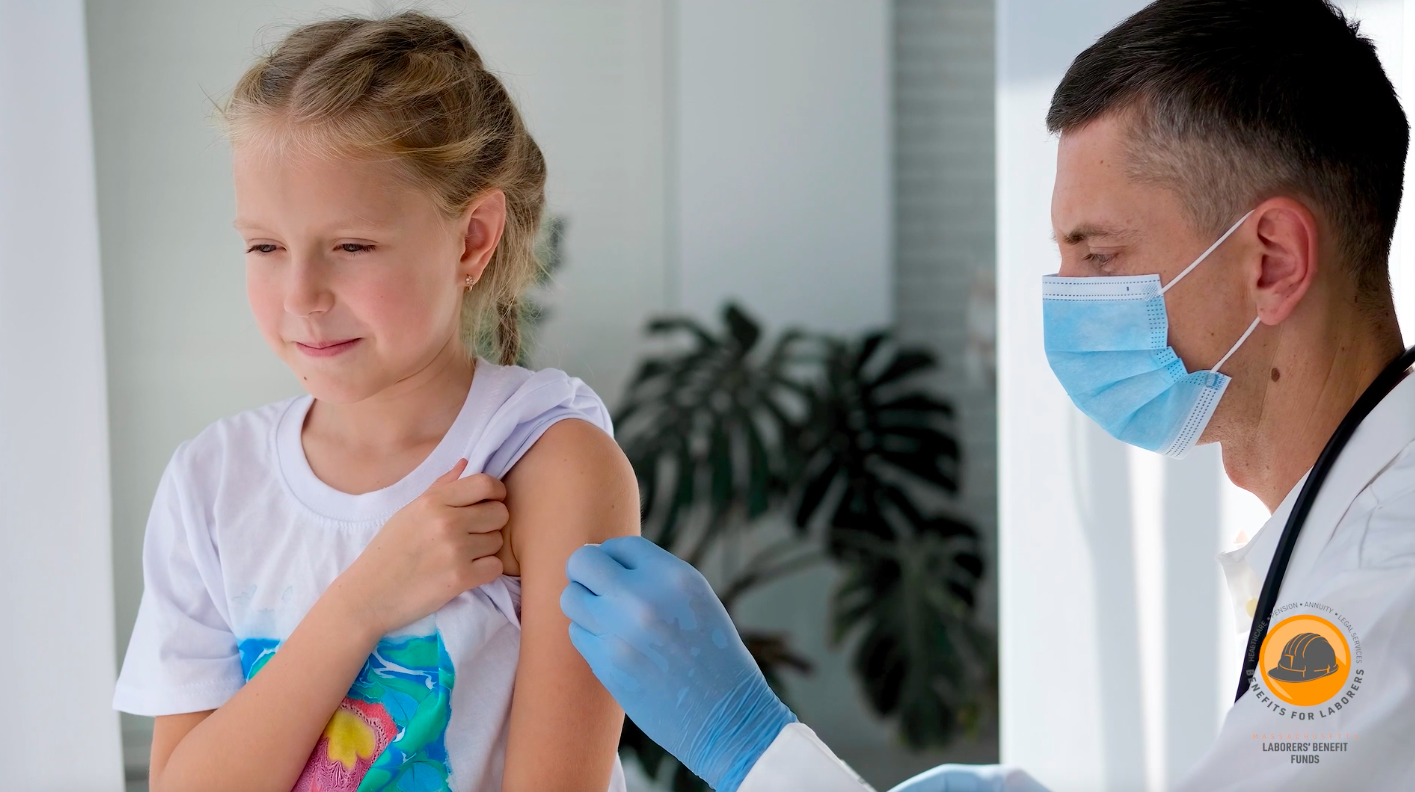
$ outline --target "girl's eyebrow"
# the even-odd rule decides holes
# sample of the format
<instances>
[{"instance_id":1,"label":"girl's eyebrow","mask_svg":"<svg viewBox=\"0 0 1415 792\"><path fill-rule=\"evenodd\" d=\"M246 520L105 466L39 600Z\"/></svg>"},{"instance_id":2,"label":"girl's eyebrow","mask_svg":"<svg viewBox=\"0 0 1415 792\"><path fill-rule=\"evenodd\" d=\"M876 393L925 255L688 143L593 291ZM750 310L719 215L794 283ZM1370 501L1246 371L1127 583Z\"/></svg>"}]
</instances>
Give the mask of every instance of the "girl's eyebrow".
<instances>
[{"instance_id":1,"label":"girl's eyebrow","mask_svg":"<svg viewBox=\"0 0 1415 792\"><path fill-rule=\"evenodd\" d=\"M393 226L383 224L372 221L359 220L356 224L342 223L323 230L321 233L331 236L360 236L359 232L386 235ZM257 223L250 222L238 216L231 224L236 231L253 231L265 229Z\"/></svg>"}]
</instances>

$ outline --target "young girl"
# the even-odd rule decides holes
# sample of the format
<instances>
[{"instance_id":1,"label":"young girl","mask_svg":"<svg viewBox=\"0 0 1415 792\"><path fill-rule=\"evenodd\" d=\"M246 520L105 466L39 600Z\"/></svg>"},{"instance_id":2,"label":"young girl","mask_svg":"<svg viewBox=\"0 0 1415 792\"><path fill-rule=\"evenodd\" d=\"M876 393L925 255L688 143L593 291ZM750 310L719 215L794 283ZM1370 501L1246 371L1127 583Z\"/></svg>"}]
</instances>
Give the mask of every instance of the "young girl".
<instances>
[{"instance_id":1,"label":"young girl","mask_svg":"<svg viewBox=\"0 0 1415 792\"><path fill-rule=\"evenodd\" d=\"M150 775L153 792L292 790L604 790L624 787L615 752L623 715L571 646L558 604L567 556L579 545L637 532L638 498L632 471L612 440L605 407L583 383L560 372L517 369L517 295L534 275L533 242L543 204L544 162L513 104L464 36L439 19L408 12L384 20L338 19L298 28L241 79L223 112L233 141L238 230L245 240L249 299L261 333L310 394L222 420L178 448L159 485L144 547L145 592L114 700L117 709L156 717ZM498 349L501 366L472 356L488 340Z\"/></svg>"}]
</instances>

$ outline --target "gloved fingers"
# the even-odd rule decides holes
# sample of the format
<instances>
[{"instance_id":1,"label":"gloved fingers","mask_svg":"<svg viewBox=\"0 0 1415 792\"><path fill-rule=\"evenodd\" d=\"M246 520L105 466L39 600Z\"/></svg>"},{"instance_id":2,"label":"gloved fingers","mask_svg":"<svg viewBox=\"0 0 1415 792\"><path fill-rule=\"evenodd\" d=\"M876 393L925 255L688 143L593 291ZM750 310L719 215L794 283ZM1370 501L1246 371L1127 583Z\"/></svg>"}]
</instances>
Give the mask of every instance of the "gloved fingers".
<instances>
[{"instance_id":1,"label":"gloved fingers","mask_svg":"<svg viewBox=\"0 0 1415 792\"><path fill-rule=\"evenodd\" d=\"M1007 789L1004 784L1004 775L997 765L944 764L922 773L892 788L889 792L1003 792Z\"/></svg>"},{"instance_id":2,"label":"gloved fingers","mask_svg":"<svg viewBox=\"0 0 1415 792\"><path fill-rule=\"evenodd\" d=\"M598 674L599 662L603 658L604 652L602 647L603 643L599 636L589 632L573 620L569 626L569 636L572 644L590 665Z\"/></svg>"},{"instance_id":3,"label":"gloved fingers","mask_svg":"<svg viewBox=\"0 0 1415 792\"><path fill-rule=\"evenodd\" d=\"M571 581L562 592L560 599L560 606L563 614L582 629L596 636L606 633L606 628L596 614L600 600L598 596L578 582Z\"/></svg>"},{"instance_id":4,"label":"gloved fingers","mask_svg":"<svg viewBox=\"0 0 1415 792\"><path fill-rule=\"evenodd\" d=\"M626 536L608 539L600 546L605 553L627 569L637 569L646 565L672 563L684 563L671 553L651 541L640 536Z\"/></svg>"},{"instance_id":5,"label":"gloved fingers","mask_svg":"<svg viewBox=\"0 0 1415 792\"><path fill-rule=\"evenodd\" d=\"M628 707L632 702L625 700L626 696L639 692L641 688L635 666L639 664L636 660L637 653L614 636L596 636L573 622L569 625L569 636L572 644L585 660L595 675L621 706Z\"/></svg>"},{"instance_id":6,"label":"gloved fingers","mask_svg":"<svg viewBox=\"0 0 1415 792\"><path fill-rule=\"evenodd\" d=\"M604 595L613 590L626 569L606 552L603 545L585 545L574 551L566 561L566 575L569 580L580 584L595 594Z\"/></svg>"},{"instance_id":7,"label":"gloved fingers","mask_svg":"<svg viewBox=\"0 0 1415 792\"><path fill-rule=\"evenodd\" d=\"M1046 788L1019 767L1006 765L1000 765L999 771L1003 779L1003 792L1049 792Z\"/></svg>"}]
</instances>

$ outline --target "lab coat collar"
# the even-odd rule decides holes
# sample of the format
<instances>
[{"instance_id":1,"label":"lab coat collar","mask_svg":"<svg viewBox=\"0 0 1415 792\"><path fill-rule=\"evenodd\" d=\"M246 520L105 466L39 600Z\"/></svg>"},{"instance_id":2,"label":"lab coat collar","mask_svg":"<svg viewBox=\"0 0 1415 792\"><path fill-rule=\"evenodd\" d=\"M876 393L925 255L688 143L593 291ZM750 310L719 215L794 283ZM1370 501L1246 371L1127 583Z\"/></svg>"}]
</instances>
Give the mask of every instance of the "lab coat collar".
<instances>
[{"instance_id":1,"label":"lab coat collar","mask_svg":"<svg viewBox=\"0 0 1415 792\"><path fill-rule=\"evenodd\" d=\"M1298 495L1308 476L1304 474L1264 524L1246 543L1226 552L1219 553L1217 559L1222 569L1232 602L1236 628L1241 635L1248 632L1267 570L1275 553L1278 541Z\"/></svg>"},{"instance_id":2,"label":"lab coat collar","mask_svg":"<svg viewBox=\"0 0 1415 792\"><path fill-rule=\"evenodd\" d=\"M1278 596L1278 601L1310 572L1354 500L1392 461L1403 449L1415 441L1415 376L1407 376L1373 410L1357 429L1331 469L1303 527ZM1219 554L1218 559L1225 572L1241 630L1246 632L1257 597L1296 499L1308 477L1310 470L1293 488L1262 528L1242 548Z\"/></svg>"}]
</instances>

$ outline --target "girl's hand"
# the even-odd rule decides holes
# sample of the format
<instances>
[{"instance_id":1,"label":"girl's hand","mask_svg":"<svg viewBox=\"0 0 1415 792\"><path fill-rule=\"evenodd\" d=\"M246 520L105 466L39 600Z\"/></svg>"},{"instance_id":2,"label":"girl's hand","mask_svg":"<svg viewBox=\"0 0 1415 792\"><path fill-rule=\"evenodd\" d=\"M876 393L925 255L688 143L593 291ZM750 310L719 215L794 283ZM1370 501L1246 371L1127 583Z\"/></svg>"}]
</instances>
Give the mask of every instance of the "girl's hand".
<instances>
[{"instance_id":1,"label":"girl's hand","mask_svg":"<svg viewBox=\"0 0 1415 792\"><path fill-rule=\"evenodd\" d=\"M357 620L377 637L429 615L463 592L489 582L502 575L503 565L496 555L503 545L502 530L507 523L506 490L500 481L482 473L459 479L468 462L463 458L419 497L392 516L355 561L331 587L330 593L343 598Z\"/></svg>"}]
</instances>

